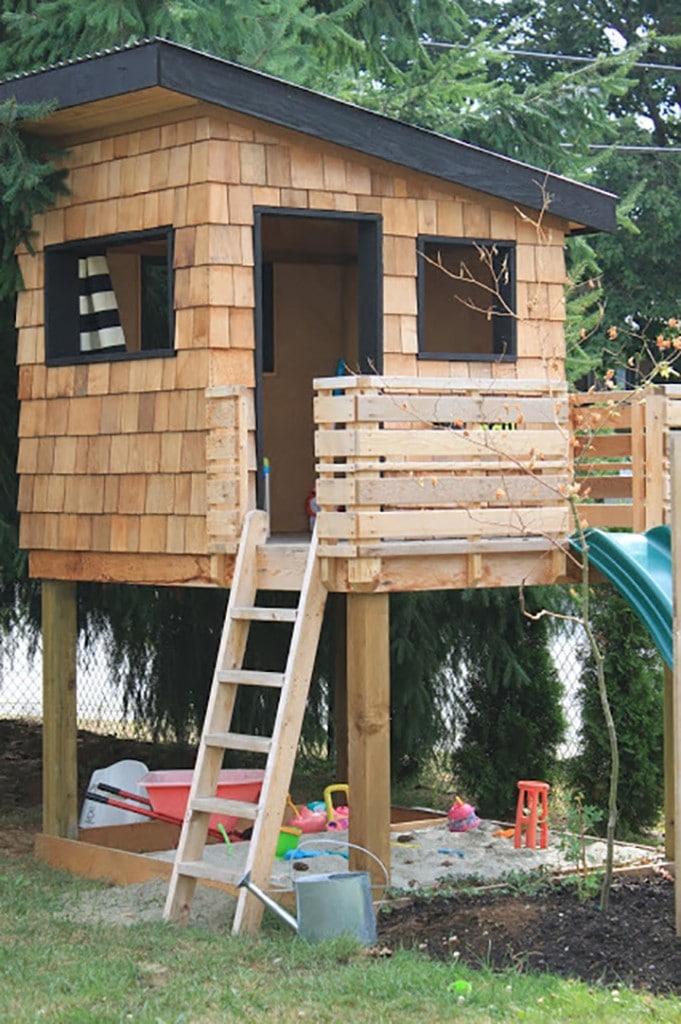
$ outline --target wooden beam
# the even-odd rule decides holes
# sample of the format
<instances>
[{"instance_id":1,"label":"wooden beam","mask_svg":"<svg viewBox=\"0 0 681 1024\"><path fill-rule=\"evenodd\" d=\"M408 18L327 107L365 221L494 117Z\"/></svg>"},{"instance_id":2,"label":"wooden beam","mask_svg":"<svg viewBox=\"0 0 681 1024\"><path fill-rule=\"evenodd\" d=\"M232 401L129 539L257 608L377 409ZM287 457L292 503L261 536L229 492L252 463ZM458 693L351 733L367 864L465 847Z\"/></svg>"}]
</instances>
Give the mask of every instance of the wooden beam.
<instances>
[{"instance_id":1,"label":"wooden beam","mask_svg":"<svg viewBox=\"0 0 681 1024\"><path fill-rule=\"evenodd\" d=\"M673 738L672 773L672 783L674 791L674 850L681 850L681 785L677 785L679 769L681 765L681 572L673 571L672 589L674 614L673 623L673 685L672 708L673 712L671 726ZM671 512L672 568L677 562L681 548L681 434L670 431ZM675 919L676 935L681 937L681 873L675 871Z\"/></svg>"},{"instance_id":2,"label":"wooden beam","mask_svg":"<svg viewBox=\"0 0 681 1024\"><path fill-rule=\"evenodd\" d=\"M664 668L663 732L664 819L665 827L665 858L670 861L675 861L675 790L674 759L674 737L673 733L674 719L674 673L665 663Z\"/></svg>"},{"instance_id":3,"label":"wooden beam","mask_svg":"<svg viewBox=\"0 0 681 1024\"><path fill-rule=\"evenodd\" d=\"M390 678L389 655L389 597L385 594L350 593L347 597L348 736L350 814L349 841L369 851L390 870ZM385 885L385 877L375 860L360 851L350 848L350 865L352 869L369 871L374 885Z\"/></svg>"},{"instance_id":4,"label":"wooden beam","mask_svg":"<svg viewBox=\"0 0 681 1024\"><path fill-rule=\"evenodd\" d=\"M42 586L43 696L43 830L46 835L75 839L77 835L77 733L76 710L76 650L77 642L76 583L43 579Z\"/></svg>"},{"instance_id":5,"label":"wooden beam","mask_svg":"<svg viewBox=\"0 0 681 1024\"><path fill-rule=\"evenodd\" d=\"M653 394L646 399L645 410L646 475L645 490L645 521L646 529L659 525L664 522L664 443L666 400L663 395Z\"/></svg>"},{"instance_id":6,"label":"wooden beam","mask_svg":"<svg viewBox=\"0 0 681 1024\"><path fill-rule=\"evenodd\" d=\"M215 585L216 581L211 578L211 560L209 556L124 553L120 552L103 553L91 552L33 550L29 556L29 573L31 577L102 582L113 582L161 585Z\"/></svg>"},{"instance_id":7,"label":"wooden beam","mask_svg":"<svg viewBox=\"0 0 681 1024\"><path fill-rule=\"evenodd\" d=\"M332 633L332 664L334 693L333 697L334 719L334 739L336 779L344 783L348 778L348 722L347 699L347 639L346 600L344 594L330 594L329 613L331 617Z\"/></svg>"}]
</instances>

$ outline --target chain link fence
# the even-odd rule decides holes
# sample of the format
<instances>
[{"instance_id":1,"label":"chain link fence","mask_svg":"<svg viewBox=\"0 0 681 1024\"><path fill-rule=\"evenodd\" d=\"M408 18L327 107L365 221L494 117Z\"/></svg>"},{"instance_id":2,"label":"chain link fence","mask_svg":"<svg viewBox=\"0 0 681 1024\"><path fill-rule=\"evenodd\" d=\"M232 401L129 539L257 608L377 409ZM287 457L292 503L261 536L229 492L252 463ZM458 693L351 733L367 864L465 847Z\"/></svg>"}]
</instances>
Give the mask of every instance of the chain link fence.
<instances>
[{"instance_id":1,"label":"chain link fence","mask_svg":"<svg viewBox=\"0 0 681 1024\"><path fill-rule=\"evenodd\" d=\"M112 680L105 644L101 641L90 645L79 644L77 655L77 719L79 728L126 738L137 737L145 733L144 723L135 722L130 711L126 711L123 693ZM0 718L16 718L38 721L42 719L42 653L39 639L34 643L24 637L12 635L4 638L0 651Z\"/></svg>"},{"instance_id":2,"label":"chain link fence","mask_svg":"<svg viewBox=\"0 0 681 1024\"><path fill-rule=\"evenodd\" d=\"M149 738L147 723L136 721L131 710L126 708L122 687L112 677L106 650L106 638L102 637L89 645L80 643L78 651L77 686L77 715L79 728L126 738ZM39 639L35 644L20 636L12 635L5 638L0 649L0 718L15 718L38 720L42 719L42 659ZM579 626L566 621L551 640L551 655L562 684L563 692L562 702L566 728L559 754L561 760L575 757L580 753L581 705L578 692L581 676L579 649L581 639Z\"/></svg>"}]
</instances>

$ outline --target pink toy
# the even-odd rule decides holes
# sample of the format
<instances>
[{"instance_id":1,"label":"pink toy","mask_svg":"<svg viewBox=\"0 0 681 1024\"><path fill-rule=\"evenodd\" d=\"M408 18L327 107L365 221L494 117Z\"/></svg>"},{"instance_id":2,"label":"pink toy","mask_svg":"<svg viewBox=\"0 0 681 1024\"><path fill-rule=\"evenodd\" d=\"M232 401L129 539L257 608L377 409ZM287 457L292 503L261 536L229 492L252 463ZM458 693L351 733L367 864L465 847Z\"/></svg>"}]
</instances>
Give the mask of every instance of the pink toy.
<instances>
[{"instance_id":1,"label":"pink toy","mask_svg":"<svg viewBox=\"0 0 681 1024\"><path fill-rule=\"evenodd\" d=\"M312 833L321 832L326 829L327 819L325 811L315 812L306 807L302 807L295 818L287 821L287 826L300 829L304 833Z\"/></svg>"},{"instance_id":2,"label":"pink toy","mask_svg":"<svg viewBox=\"0 0 681 1024\"><path fill-rule=\"evenodd\" d=\"M464 832L476 828L480 823L480 818L476 815L474 807L457 797L454 803L448 813L448 826L450 831L455 832Z\"/></svg>"}]
</instances>

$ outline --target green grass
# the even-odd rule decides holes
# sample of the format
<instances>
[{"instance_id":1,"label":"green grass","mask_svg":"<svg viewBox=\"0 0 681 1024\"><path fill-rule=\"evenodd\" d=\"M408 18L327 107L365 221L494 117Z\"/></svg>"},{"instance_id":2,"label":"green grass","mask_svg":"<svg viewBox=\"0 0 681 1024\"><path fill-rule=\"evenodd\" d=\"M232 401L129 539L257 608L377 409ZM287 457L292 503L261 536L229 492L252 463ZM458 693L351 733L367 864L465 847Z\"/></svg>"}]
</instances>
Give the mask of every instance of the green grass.
<instances>
[{"instance_id":1,"label":"green grass","mask_svg":"<svg viewBox=\"0 0 681 1024\"><path fill-rule=\"evenodd\" d=\"M49 869L27 858L0 856L0 1019L12 1024L126 1024L227 1024L231 1022L356 1022L360 1024L423 1024L427 1021L504 1022L562 1022L681 1021L681 1001L618 990L603 989L541 975L514 974L494 975L482 966L479 972L429 960L421 954L396 950L392 958L371 958L361 947L346 941L310 946L285 929L275 917L267 914L261 936L252 939L159 923L112 925L68 919L63 913L81 896L106 899L106 888ZM472 991L462 998L451 988L455 980L469 980Z\"/></svg>"}]
</instances>

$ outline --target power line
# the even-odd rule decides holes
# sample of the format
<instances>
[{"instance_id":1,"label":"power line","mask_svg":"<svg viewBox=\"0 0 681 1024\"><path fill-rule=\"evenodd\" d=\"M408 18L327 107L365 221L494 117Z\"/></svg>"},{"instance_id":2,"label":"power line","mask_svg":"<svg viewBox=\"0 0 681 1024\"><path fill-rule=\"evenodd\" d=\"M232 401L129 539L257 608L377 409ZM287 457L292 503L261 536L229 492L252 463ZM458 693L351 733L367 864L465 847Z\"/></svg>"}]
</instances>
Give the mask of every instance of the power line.
<instances>
[{"instance_id":1,"label":"power line","mask_svg":"<svg viewBox=\"0 0 681 1024\"><path fill-rule=\"evenodd\" d=\"M681 146L652 146L638 145L616 144L587 144L586 148L590 150L611 150L619 152L644 153L681 153ZM561 148L575 148L575 144L567 143L560 143Z\"/></svg>"},{"instance_id":2,"label":"power line","mask_svg":"<svg viewBox=\"0 0 681 1024\"><path fill-rule=\"evenodd\" d=\"M596 63L603 58L588 57L576 55L549 53L538 51L516 50L501 50L489 51L492 56L508 57L519 56L535 58L546 60L554 60L586 64ZM642 69L668 72L672 71L681 72L681 66L677 65L642 62L633 62L632 67ZM424 41L423 46L446 49L463 49L462 44L439 41ZM608 56L618 56L618 54L612 54Z\"/></svg>"}]
</instances>

